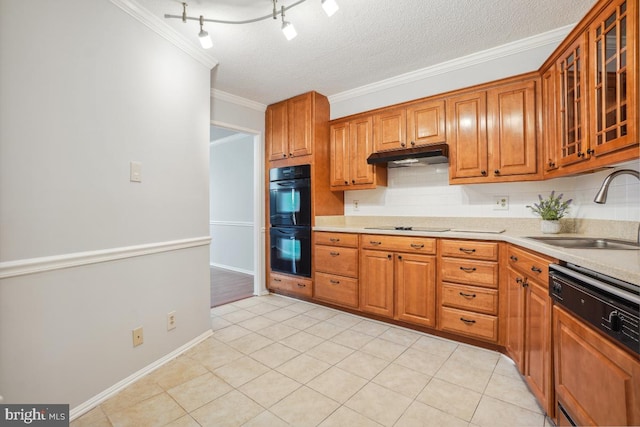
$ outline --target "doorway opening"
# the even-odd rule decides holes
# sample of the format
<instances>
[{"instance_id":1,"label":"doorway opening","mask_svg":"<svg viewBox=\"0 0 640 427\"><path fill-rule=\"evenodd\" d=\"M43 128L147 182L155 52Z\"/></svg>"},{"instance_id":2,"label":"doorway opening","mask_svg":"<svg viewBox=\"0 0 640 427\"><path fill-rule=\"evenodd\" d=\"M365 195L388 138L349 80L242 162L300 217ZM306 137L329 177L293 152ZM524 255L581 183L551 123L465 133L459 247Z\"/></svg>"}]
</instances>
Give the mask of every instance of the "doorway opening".
<instances>
[{"instance_id":1,"label":"doorway opening","mask_svg":"<svg viewBox=\"0 0 640 427\"><path fill-rule=\"evenodd\" d=\"M246 130L238 129L212 123L210 131L210 234L212 239L210 253L211 307L265 293L265 287L262 279L263 239L262 214L263 210L262 167L262 146L260 134Z\"/></svg>"}]
</instances>

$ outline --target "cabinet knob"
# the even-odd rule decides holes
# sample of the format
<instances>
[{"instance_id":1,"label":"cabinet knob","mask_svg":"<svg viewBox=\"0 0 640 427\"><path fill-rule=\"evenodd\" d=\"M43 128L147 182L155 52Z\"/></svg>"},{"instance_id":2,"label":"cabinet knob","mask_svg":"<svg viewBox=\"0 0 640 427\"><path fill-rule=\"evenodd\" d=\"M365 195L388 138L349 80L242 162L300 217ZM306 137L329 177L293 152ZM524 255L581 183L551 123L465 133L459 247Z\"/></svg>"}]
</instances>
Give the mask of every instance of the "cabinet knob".
<instances>
[{"instance_id":1,"label":"cabinet knob","mask_svg":"<svg viewBox=\"0 0 640 427\"><path fill-rule=\"evenodd\" d=\"M387 255L387 256L390 261L392 259L392 255L390 254Z\"/></svg>"},{"instance_id":2,"label":"cabinet knob","mask_svg":"<svg viewBox=\"0 0 640 427\"><path fill-rule=\"evenodd\" d=\"M415 146L415 142L413 141L411 141L411 146Z\"/></svg>"},{"instance_id":3,"label":"cabinet knob","mask_svg":"<svg viewBox=\"0 0 640 427\"><path fill-rule=\"evenodd\" d=\"M578 152L577 154L577 158L578 157L580 158L585 156L586 155L582 152Z\"/></svg>"},{"instance_id":4,"label":"cabinet knob","mask_svg":"<svg viewBox=\"0 0 640 427\"><path fill-rule=\"evenodd\" d=\"M402 255L398 255L398 260L402 260Z\"/></svg>"},{"instance_id":5,"label":"cabinet knob","mask_svg":"<svg viewBox=\"0 0 640 427\"><path fill-rule=\"evenodd\" d=\"M482 170L481 173L482 176L486 176L487 174L486 170Z\"/></svg>"},{"instance_id":6,"label":"cabinet knob","mask_svg":"<svg viewBox=\"0 0 640 427\"><path fill-rule=\"evenodd\" d=\"M284 152L283 154L283 158L286 158L287 156Z\"/></svg>"},{"instance_id":7,"label":"cabinet knob","mask_svg":"<svg viewBox=\"0 0 640 427\"><path fill-rule=\"evenodd\" d=\"M531 269L531 271L537 273L541 273L542 271L543 270L535 266L532 266Z\"/></svg>"},{"instance_id":8,"label":"cabinet knob","mask_svg":"<svg viewBox=\"0 0 640 427\"><path fill-rule=\"evenodd\" d=\"M523 283L523 279L519 277L516 277L515 281L517 282L515 283L521 284Z\"/></svg>"},{"instance_id":9,"label":"cabinet knob","mask_svg":"<svg viewBox=\"0 0 640 427\"><path fill-rule=\"evenodd\" d=\"M344 183L346 185L350 184L349 183L349 182L345 180Z\"/></svg>"},{"instance_id":10,"label":"cabinet knob","mask_svg":"<svg viewBox=\"0 0 640 427\"><path fill-rule=\"evenodd\" d=\"M586 153L590 155L591 154L595 154L595 149L594 149L588 148L590 149L587 149Z\"/></svg>"},{"instance_id":11,"label":"cabinet knob","mask_svg":"<svg viewBox=\"0 0 640 427\"><path fill-rule=\"evenodd\" d=\"M336 257L334 256L339 256L340 254L340 253L335 251L331 251L330 254L331 256Z\"/></svg>"},{"instance_id":12,"label":"cabinet knob","mask_svg":"<svg viewBox=\"0 0 640 427\"><path fill-rule=\"evenodd\" d=\"M340 240L340 238L336 238L332 237L329 240L332 242L339 242Z\"/></svg>"},{"instance_id":13,"label":"cabinet knob","mask_svg":"<svg viewBox=\"0 0 640 427\"><path fill-rule=\"evenodd\" d=\"M497 175L501 174L500 173L500 170L496 169L495 171L494 169L494 174Z\"/></svg>"},{"instance_id":14,"label":"cabinet knob","mask_svg":"<svg viewBox=\"0 0 640 427\"><path fill-rule=\"evenodd\" d=\"M400 143L401 147L405 147L406 145L406 143L402 142Z\"/></svg>"},{"instance_id":15,"label":"cabinet knob","mask_svg":"<svg viewBox=\"0 0 640 427\"><path fill-rule=\"evenodd\" d=\"M552 161L550 160L548 163L549 167L554 167L557 165Z\"/></svg>"},{"instance_id":16,"label":"cabinet knob","mask_svg":"<svg viewBox=\"0 0 640 427\"><path fill-rule=\"evenodd\" d=\"M516 256L512 255L511 254L510 259L511 261L516 262L518 261L518 258Z\"/></svg>"},{"instance_id":17,"label":"cabinet knob","mask_svg":"<svg viewBox=\"0 0 640 427\"><path fill-rule=\"evenodd\" d=\"M355 180L356 179L352 180L352 184L355 184Z\"/></svg>"}]
</instances>

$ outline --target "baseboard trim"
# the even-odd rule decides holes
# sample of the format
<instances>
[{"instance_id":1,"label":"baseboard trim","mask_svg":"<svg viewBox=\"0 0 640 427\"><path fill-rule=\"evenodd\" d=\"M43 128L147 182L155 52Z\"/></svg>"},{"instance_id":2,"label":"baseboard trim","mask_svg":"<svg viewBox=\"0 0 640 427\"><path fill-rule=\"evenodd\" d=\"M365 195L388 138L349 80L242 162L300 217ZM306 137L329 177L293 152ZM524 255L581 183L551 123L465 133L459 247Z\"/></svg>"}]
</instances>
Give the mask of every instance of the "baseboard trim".
<instances>
[{"instance_id":1,"label":"baseboard trim","mask_svg":"<svg viewBox=\"0 0 640 427\"><path fill-rule=\"evenodd\" d=\"M236 272L249 275L254 276L254 272L253 271L235 267L216 263L210 263L210 267L233 271Z\"/></svg>"},{"instance_id":2,"label":"baseboard trim","mask_svg":"<svg viewBox=\"0 0 640 427\"><path fill-rule=\"evenodd\" d=\"M83 403L75 407L70 410L70 422L91 410L146 375L154 371L211 336L214 332L210 329L187 343L168 354L122 380L90 399Z\"/></svg>"},{"instance_id":3,"label":"baseboard trim","mask_svg":"<svg viewBox=\"0 0 640 427\"><path fill-rule=\"evenodd\" d=\"M87 251L47 257L34 258L0 263L0 279L4 279L14 277L38 273L93 264L177 250L209 245L211 240L210 236L139 245L93 251Z\"/></svg>"}]
</instances>

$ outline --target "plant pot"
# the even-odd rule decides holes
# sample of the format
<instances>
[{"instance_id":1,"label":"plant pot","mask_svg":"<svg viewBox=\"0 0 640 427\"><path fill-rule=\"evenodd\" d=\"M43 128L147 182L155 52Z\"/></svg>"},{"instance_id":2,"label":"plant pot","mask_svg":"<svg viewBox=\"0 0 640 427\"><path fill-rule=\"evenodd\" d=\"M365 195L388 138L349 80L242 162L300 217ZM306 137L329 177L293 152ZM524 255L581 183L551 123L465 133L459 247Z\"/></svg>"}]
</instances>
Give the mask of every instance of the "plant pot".
<instances>
[{"instance_id":1,"label":"plant pot","mask_svg":"<svg viewBox=\"0 0 640 427\"><path fill-rule=\"evenodd\" d=\"M559 233L561 229L561 225L559 220L542 220L541 223L541 232L545 234L555 234Z\"/></svg>"}]
</instances>

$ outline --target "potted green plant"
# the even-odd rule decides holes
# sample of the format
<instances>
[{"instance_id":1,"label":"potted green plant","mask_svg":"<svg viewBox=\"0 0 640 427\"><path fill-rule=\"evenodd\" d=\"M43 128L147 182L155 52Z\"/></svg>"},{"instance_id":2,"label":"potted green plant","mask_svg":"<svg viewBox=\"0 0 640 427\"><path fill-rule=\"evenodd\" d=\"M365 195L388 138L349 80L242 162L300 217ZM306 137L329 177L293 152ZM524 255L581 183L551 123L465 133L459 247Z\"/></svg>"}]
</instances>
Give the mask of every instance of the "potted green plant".
<instances>
[{"instance_id":1,"label":"potted green plant","mask_svg":"<svg viewBox=\"0 0 640 427\"><path fill-rule=\"evenodd\" d=\"M561 228L559 220L569 213L569 207L573 199L563 200L563 193L555 197L555 189L548 197L543 199L541 195L538 194L539 202L532 205L526 206L531 209L533 213L540 216L542 220L541 225L541 229L542 233L554 234L559 232Z\"/></svg>"}]
</instances>

